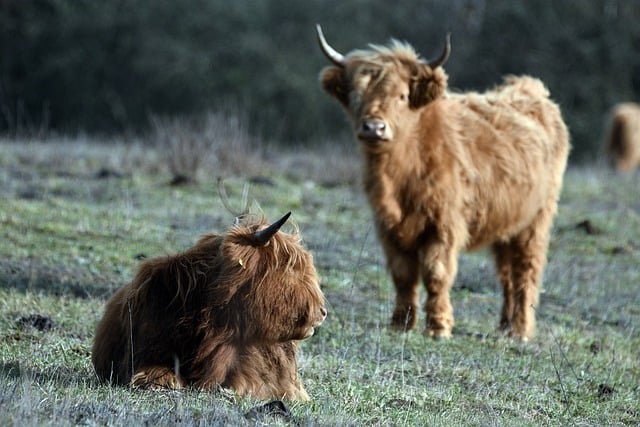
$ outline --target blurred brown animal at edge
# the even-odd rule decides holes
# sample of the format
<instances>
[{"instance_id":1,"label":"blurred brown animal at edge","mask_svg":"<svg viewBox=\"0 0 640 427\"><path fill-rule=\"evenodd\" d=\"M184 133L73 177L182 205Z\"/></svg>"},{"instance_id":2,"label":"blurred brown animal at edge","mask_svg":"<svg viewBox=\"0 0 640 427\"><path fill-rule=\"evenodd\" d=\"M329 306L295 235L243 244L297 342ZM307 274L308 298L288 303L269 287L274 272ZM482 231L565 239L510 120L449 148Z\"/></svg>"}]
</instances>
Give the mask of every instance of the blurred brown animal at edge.
<instances>
[{"instance_id":1,"label":"blurred brown animal at edge","mask_svg":"<svg viewBox=\"0 0 640 427\"><path fill-rule=\"evenodd\" d=\"M229 388L240 394L265 399L309 400L308 396L298 376L296 359L297 341L309 338L326 317L325 300L318 283L318 279L311 254L301 246L299 233L290 234L278 231L288 218L288 214L269 226L264 220L247 220L234 226L225 234L208 234L201 237L195 246L182 253L147 260L142 263L133 281L116 292L108 302L102 319L98 325L92 351L92 359L97 375L104 381L148 388L180 388L190 385L204 389Z\"/></svg>"},{"instance_id":2,"label":"blurred brown animal at edge","mask_svg":"<svg viewBox=\"0 0 640 427\"><path fill-rule=\"evenodd\" d=\"M614 168L619 171L624 172L634 172L640 164L640 104L630 103L620 103L612 108L609 117L608 127L606 133L606 153L611 161Z\"/></svg>"},{"instance_id":3,"label":"blurred brown animal at edge","mask_svg":"<svg viewBox=\"0 0 640 427\"><path fill-rule=\"evenodd\" d=\"M417 321L420 276L426 288L426 334L435 337L450 337L455 323L449 293L457 271L457 260L459 251L491 246L504 295L499 327L514 338L526 340L533 336L540 281L545 263L550 230L556 210L570 146L568 132L558 106L550 100L548 91L542 82L531 77L507 77L502 85L484 93L450 93L447 88L447 75L442 67L451 52L449 37L441 54L436 60L424 61L409 44L393 41L387 46L375 45L343 55L330 46L317 25L318 40L322 51L332 64L322 70L320 78L323 89L343 106L351 120L364 158L364 188L373 211L378 234L396 290L396 302L391 322L394 327L403 330L413 328Z\"/></svg>"}]
</instances>

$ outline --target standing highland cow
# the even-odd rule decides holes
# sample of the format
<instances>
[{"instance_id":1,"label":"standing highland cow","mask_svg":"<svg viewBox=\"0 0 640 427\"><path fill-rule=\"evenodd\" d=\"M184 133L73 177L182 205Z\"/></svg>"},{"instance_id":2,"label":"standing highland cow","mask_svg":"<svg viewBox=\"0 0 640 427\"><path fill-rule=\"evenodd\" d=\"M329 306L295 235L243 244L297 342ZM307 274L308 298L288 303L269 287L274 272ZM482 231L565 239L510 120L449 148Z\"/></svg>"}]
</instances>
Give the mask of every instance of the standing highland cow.
<instances>
[{"instance_id":1,"label":"standing highland cow","mask_svg":"<svg viewBox=\"0 0 640 427\"><path fill-rule=\"evenodd\" d=\"M612 161L613 165L618 171L631 172L635 170L640 164L640 105L632 103L622 103L615 106L610 113L610 120L607 135L606 149L608 155Z\"/></svg>"},{"instance_id":2,"label":"standing highland cow","mask_svg":"<svg viewBox=\"0 0 640 427\"><path fill-rule=\"evenodd\" d=\"M148 388L180 388L190 385L208 389L220 386L235 390L240 395L249 395L264 399L309 400L308 396L298 377L296 363L297 341L313 336L314 328L323 322L327 313L311 254L300 245L298 235L277 232L288 218L288 214L270 226L261 221L235 226L224 235L210 234L203 236L194 247L180 254L147 260L141 266L133 281L118 291L107 304L104 316L98 325L92 352L92 360L98 376L106 381Z\"/></svg>"},{"instance_id":3,"label":"standing highland cow","mask_svg":"<svg viewBox=\"0 0 640 427\"><path fill-rule=\"evenodd\" d=\"M426 288L426 332L432 337L450 337L455 322L449 294L456 274L458 253L462 250L471 250L490 245L493 251L504 293L500 327L516 339L526 340L534 334L536 305L541 277L545 263L550 229L556 209L569 150L568 133L557 105L550 100L548 91L540 81L530 77L507 77L503 85L485 93L450 94L447 90L447 76L442 67L450 53L449 39L440 58L429 62L422 60L409 45L393 41L389 47L371 45L369 50L356 50L344 56L329 46L318 25L318 37L322 51L333 64L321 72L323 89L340 102L351 119L364 156L364 187L374 213L377 230L397 293L392 325L400 329L411 329L416 325L419 300L418 286L420 275Z\"/></svg>"}]
</instances>

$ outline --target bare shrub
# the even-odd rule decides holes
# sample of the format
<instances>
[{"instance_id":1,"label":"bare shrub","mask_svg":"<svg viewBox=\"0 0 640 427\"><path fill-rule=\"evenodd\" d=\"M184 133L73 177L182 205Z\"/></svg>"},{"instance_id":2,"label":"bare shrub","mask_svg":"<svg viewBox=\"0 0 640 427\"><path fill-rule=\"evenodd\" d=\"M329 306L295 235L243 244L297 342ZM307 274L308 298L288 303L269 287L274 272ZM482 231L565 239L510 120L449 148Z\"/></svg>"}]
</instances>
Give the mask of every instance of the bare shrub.
<instances>
[{"instance_id":1,"label":"bare shrub","mask_svg":"<svg viewBox=\"0 0 640 427\"><path fill-rule=\"evenodd\" d=\"M223 174L254 173L260 169L262 164L261 155L253 143L248 131L242 120L236 115L218 112L209 112L202 115L188 118L182 117L169 117L153 116L151 140L166 161L169 169L175 179L183 179L189 181L196 181L199 174L205 170L207 174L213 171L218 175Z\"/></svg>"}]
</instances>

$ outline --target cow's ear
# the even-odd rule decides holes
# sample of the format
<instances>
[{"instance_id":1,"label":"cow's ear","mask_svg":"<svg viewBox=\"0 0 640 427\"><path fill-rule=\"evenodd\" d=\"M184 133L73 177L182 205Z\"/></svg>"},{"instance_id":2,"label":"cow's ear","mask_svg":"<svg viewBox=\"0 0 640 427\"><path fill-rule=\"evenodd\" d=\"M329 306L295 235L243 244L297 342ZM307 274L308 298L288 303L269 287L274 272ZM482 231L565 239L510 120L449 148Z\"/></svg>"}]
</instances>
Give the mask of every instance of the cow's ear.
<instances>
[{"instance_id":1,"label":"cow's ear","mask_svg":"<svg viewBox=\"0 0 640 427\"><path fill-rule=\"evenodd\" d=\"M446 90L448 77L442 68L431 69L428 65L423 65L412 78L410 85L410 93L409 98L411 108L419 108L442 96Z\"/></svg>"},{"instance_id":2,"label":"cow's ear","mask_svg":"<svg viewBox=\"0 0 640 427\"><path fill-rule=\"evenodd\" d=\"M344 107L348 108L349 100L349 90L346 76L345 75L345 69L333 66L331 66L324 69L321 73L320 78L323 89L329 94L338 100Z\"/></svg>"}]
</instances>

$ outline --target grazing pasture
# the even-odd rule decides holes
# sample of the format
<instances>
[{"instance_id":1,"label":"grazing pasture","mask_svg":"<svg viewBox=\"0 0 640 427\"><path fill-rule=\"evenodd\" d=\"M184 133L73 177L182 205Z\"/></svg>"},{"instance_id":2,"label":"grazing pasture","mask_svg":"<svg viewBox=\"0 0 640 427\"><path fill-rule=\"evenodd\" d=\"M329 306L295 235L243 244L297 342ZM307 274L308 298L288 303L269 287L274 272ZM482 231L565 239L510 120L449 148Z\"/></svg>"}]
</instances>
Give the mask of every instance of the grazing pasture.
<instances>
[{"instance_id":1,"label":"grazing pasture","mask_svg":"<svg viewBox=\"0 0 640 427\"><path fill-rule=\"evenodd\" d=\"M387 325L394 306L394 291L373 227L371 214L358 181L360 164L355 146L336 154L336 148L300 153L272 151L239 174L210 159L198 172L198 179L185 185L170 185L173 177L160 148L79 140L0 141L0 424L41 425L229 425L281 424L333 425L638 425L640 416L640 175L618 175L602 167L568 168L553 230L537 315L537 336L525 344L506 339L495 329L502 293L487 252L462 254L451 297L457 319L452 340L435 342L416 331L399 334ZM244 185L252 181L250 194L270 219L290 210L306 246L313 254L330 315L312 338L300 343L299 374L312 400L308 403L287 402L288 409L228 392L138 390L102 384L93 372L90 354L95 328L110 294L131 279L140 260L189 248L202 233L224 229L234 221L218 196L217 177L224 177L230 206L241 206Z\"/></svg>"}]
</instances>

